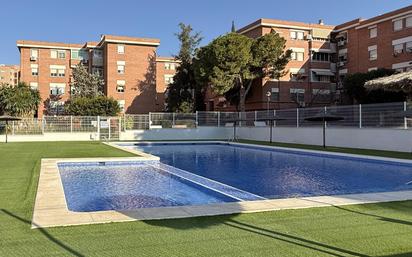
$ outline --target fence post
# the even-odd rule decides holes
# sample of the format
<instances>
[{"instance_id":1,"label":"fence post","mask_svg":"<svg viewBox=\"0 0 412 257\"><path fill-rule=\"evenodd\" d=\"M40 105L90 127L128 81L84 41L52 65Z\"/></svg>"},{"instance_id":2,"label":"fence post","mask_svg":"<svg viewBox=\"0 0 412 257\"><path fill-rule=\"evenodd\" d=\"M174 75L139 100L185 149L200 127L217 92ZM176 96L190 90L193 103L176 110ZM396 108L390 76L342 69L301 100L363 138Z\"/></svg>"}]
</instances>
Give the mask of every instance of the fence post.
<instances>
[{"instance_id":1,"label":"fence post","mask_svg":"<svg viewBox=\"0 0 412 257\"><path fill-rule=\"evenodd\" d=\"M242 112L238 112L238 119L241 120L242 118ZM240 128L242 125L242 121L238 121L240 122L238 123Z\"/></svg>"},{"instance_id":2,"label":"fence post","mask_svg":"<svg viewBox=\"0 0 412 257\"><path fill-rule=\"evenodd\" d=\"M97 132L98 140L100 140L100 116L97 116Z\"/></svg>"},{"instance_id":3,"label":"fence post","mask_svg":"<svg viewBox=\"0 0 412 257\"><path fill-rule=\"evenodd\" d=\"M70 116L70 132L73 133L73 116Z\"/></svg>"},{"instance_id":4,"label":"fence post","mask_svg":"<svg viewBox=\"0 0 412 257\"><path fill-rule=\"evenodd\" d=\"M277 123L275 119L273 122L273 126L276 127L277 125ZM274 108L273 113L274 117L276 117L276 111Z\"/></svg>"},{"instance_id":5,"label":"fence post","mask_svg":"<svg viewBox=\"0 0 412 257\"><path fill-rule=\"evenodd\" d=\"M111 119L109 118L107 119L108 125L108 138L110 141L111 137Z\"/></svg>"},{"instance_id":6,"label":"fence post","mask_svg":"<svg viewBox=\"0 0 412 257\"><path fill-rule=\"evenodd\" d=\"M195 123L197 129L198 126L198 111L196 111L195 116Z\"/></svg>"},{"instance_id":7,"label":"fence post","mask_svg":"<svg viewBox=\"0 0 412 257\"><path fill-rule=\"evenodd\" d=\"M362 106L363 105L359 104L359 128L362 128Z\"/></svg>"},{"instance_id":8,"label":"fence post","mask_svg":"<svg viewBox=\"0 0 412 257\"><path fill-rule=\"evenodd\" d=\"M175 114L173 111L172 116L172 126L176 125L175 124Z\"/></svg>"},{"instance_id":9,"label":"fence post","mask_svg":"<svg viewBox=\"0 0 412 257\"><path fill-rule=\"evenodd\" d=\"M42 134L44 134L45 130L45 120L43 115L42 120L42 124L41 128L42 130Z\"/></svg>"},{"instance_id":10,"label":"fence post","mask_svg":"<svg viewBox=\"0 0 412 257\"><path fill-rule=\"evenodd\" d=\"M12 135L16 134L15 133L15 121L12 121ZM6 127L6 129L7 129L7 128Z\"/></svg>"},{"instance_id":11,"label":"fence post","mask_svg":"<svg viewBox=\"0 0 412 257\"><path fill-rule=\"evenodd\" d=\"M405 118L404 116L404 129L408 129L407 120L406 116ZM406 113L407 109L407 103L408 102L404 101L404 110Z\"/></svg>"},{"instance_id":12,"label":"fence post","mask_svg":"<svg viewBox=\"0 0 412 257\"><path fill-rule=\"evenodd\" d=\"M324 110L325 116L327 112L327 107L325 105ZM328 124L326 120L325 122L325 126L326 128Z\"/></svg>"},{"instance_id":13,"label":"fence post","mask_svg":"<svg viewBox=\"0 0 412 257\"><path fill-rule=\"evenodd\" d=\"M151 116L151 112L149 112L149 122L148 120L149 124L149 130L151 127L152 123Z\"/></svg>"},{"instance_id":14,"label":"fence post","mask_svg":"<svg viewBox=\"0 0 412 257\"><path fill-rule=\"evenodd\" d=\"M299 125L299 108L296 108L296 126L298 129Z\"/></svg>"},{"instance_id":15,"label":"fence post","mask_svg":"<svg viewBox=\"0 0 412 257\"><path fill-rule=\"evenodd\" d=\"M256 123L257 119L257 111L255 111L254 120Z\"/></svg>"},{"instance_id":16,"label":"fence post","mask_svg":"<svg viewBox=\"0 0 412 257\"><path fill-rule=\"evenodd\" d=\"M218 110L217 115L217 126L220 127L220 113Z\"/></svg>"}]
</instances>

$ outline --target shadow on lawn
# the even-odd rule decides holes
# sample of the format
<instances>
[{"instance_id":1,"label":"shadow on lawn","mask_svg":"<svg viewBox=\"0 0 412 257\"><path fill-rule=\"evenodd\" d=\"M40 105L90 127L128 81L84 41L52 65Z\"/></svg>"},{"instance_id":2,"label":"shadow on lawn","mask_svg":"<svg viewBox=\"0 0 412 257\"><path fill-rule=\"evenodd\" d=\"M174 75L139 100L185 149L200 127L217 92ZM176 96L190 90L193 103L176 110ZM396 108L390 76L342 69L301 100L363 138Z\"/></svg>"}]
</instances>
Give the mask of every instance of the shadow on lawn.
<instances>
[{"instance_id":1,"label":"shadow on lawn","mask_svg":"<svg viewBox=\"0 0 412 257\"><path fill-rule=\"evenodd\" d=\"M261 236L270 238L304 248L333 256L341 257L351 255L349 256L370 257L367 255L333 246L289 234L274 231L232 219L237 215L222 215L220 216L204 217L170 220L147 220L142 222L155 226L168 227L176 229L204 228L219 225L224 225Z\"/></svg>"},{"instance_id":2,"label":"shadow on lawn","mask_svg":"<svg viewBox=\"0 0 412 257\"><path fill-rule=\"evenodd\" d=\"M86 256L82 254L75 250L69 246L60 241L54 237L43 228L36 228L36 230L43 234L47 239L54 243L58 246L70 253L71 255L79 257L83 257ZM1 211L2 212L11 217L17 220L27 224L31 225L31 221L23 218L9 211L4 209L0 209Z\"/></svg>"}]
</instances>

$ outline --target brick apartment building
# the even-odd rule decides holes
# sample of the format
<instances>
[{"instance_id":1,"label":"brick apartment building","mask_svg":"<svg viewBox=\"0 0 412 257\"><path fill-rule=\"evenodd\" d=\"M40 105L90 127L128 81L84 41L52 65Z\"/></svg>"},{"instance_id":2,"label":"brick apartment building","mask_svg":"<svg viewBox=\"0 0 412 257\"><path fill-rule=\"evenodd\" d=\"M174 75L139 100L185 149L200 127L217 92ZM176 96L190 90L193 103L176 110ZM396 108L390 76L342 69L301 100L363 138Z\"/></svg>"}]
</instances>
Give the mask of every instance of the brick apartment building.
<instances>
[{"instance_id":1,"label":"brick apartment building","mask_svg":"<svg viewBox=\"0 0 412 257\"><path fill-rule=\"evenodd\" d=\"M246 110L253 110L266 109L269 103L270 108L285 108L306 107L332 104L340 100L343 78L348 74L359 72L366 72L374 69L383 68L394 69L400 72L412 69L412 5L404 8L365 20L358 19L336 26L324 25L322 20L317 24L268 19L260 19L238 30L242 34L252 38L257 38L274 30L287 40L286 48L293 51L292 57L285 70L286 75L278 79L264 79L254 84L246 101ZM236 106L232 106L222 97L209 94L206 100L208 110L233 110ZM270 98L266 97L270 91Z\"/></svg>"},{"instance_id":2,"label":"brick apartment building","mask_svg":"<svg viewBox=\"0 0 412 257\"><path fill-rule=\"evenodd\" d=\"M0 85L2 84L17 85L19 81L19 75L20 69L18 65L10 65L0 64Z\"/></svg>"},{"instance_id":3,"label":"brick apartment building","mask_svg":"<svg viewBox=\"0 0 412 257\"><path fill-rule=\"evenodd\" d=\"M42 98L42 102L37 116L62 114L64 108L64 104L70 97L72 77L72 69L80 64L86 66L90 72L100 75L105 80L104 94L117 100L125 113L146 113L150 111L162 111L164 107L164 94L167 84L172 80L177 62L171 58L157 58L156 49L160 43L159 39L155 39L102 35L100 42L88 42L84 44L71 44L21 40L16 42L20 52L21 80L38 89Z\"/></svg>"}]
</instances>

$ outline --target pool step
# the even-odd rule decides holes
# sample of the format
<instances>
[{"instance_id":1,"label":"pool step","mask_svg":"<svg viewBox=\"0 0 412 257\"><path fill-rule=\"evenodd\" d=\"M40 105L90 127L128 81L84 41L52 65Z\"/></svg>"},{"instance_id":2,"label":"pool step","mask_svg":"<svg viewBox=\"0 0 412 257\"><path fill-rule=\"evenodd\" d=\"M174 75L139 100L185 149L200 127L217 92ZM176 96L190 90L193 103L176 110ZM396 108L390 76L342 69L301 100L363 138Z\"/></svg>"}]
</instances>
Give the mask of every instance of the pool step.
<instances>
[{"instance_id":1,"label":"pool step","mask_svg":"<svg viewBox=\"0 0 412 257\"><path fill-rule=\"evenodd\" d=\"M187 180L207 188L241 201L262 200L266 200L267 198L262 197L246 191L224 184L220 182L209 179L192 173L160 162L154 164L149 165L169 173Z\"/></svg>"}]
</instances>

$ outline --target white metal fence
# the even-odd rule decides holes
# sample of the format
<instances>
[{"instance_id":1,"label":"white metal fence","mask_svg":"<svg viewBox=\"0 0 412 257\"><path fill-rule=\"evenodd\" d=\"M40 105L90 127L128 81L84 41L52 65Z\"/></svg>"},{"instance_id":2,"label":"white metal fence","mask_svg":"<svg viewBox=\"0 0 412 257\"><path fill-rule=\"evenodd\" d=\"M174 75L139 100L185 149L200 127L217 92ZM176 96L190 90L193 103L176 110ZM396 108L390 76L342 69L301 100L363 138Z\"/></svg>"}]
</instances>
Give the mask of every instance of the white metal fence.
<instances>
[{"instance_id":1,"label":"white metal fence","mask_svg":"<svg viewBox=\"0 0 412 257\"><path fill-rule=\"evenodd\" d=\"M68 116L46 116L40 119L23 119L20 121L14 121L9 123L8 132L13 135L40 135L46 133L96 133L100 139L118 139L120 131L177 128L216 127L233 126L233 120L241 120L239 126L259 126L266 125L260 120L268 117L279 116L286 120L275 121L275 126L290 126L297 127L320 126L320 123L306 121L305 118L315 115L326 110L329 113L344 117L344 120L335 122L328 122L328 127L384 128L407 129L412 129L412 120L402 117L401 112L407 110L412 109L412 103L402 102L393 103L373 104L342 106L272 110L242 112L199 112L186 114L184 113L155 113L131 115L128 114L120 117L102 117L90 116L86 117ZM0 124L0 133L4 133L5 127L4 122Z\"/></svg>"}]
</instances>

